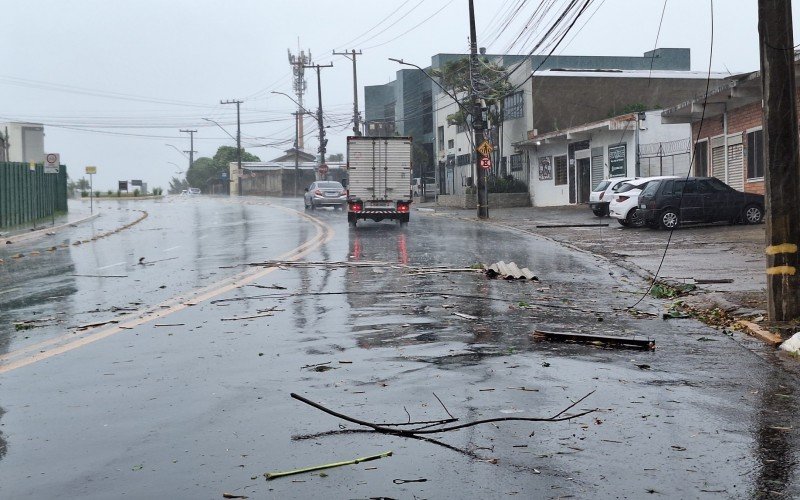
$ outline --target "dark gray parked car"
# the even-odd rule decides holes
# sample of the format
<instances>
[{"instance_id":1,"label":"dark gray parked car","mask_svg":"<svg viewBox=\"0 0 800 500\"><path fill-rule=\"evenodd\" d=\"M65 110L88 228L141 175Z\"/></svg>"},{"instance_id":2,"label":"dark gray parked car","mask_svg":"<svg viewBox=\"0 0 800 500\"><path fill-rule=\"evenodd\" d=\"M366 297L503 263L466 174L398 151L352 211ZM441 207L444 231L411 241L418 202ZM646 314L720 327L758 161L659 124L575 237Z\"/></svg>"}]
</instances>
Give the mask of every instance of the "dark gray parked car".
<instances>
[{"instance_id":1,"label":"dark gray parked car","mask_svg":"<svg viewBox=\"0 0 800 500\"><path fill-rule=\"evenodd\" d=\"M667 179L651 182L639 196L639 208L643 213L647 225L653 228L673 229L684 223L695 222L708 222L727 221L731 223L741 222L755 224L763 221L764 213L764 195L737 191L715 177L689 177L687 178Z\"/></svg>"}]
</instances>

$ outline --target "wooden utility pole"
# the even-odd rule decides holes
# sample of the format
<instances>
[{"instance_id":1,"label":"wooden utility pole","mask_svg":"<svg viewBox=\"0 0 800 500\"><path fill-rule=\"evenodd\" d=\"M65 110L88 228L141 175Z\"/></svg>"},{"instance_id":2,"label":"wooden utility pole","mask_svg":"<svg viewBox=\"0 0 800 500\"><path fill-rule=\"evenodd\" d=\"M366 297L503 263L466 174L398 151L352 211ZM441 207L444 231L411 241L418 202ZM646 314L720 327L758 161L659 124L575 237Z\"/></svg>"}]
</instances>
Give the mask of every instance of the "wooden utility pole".
<instances>
[{"instance_id":1,"label":"wooden utility pole","mask_svg":"<svg viewBox=\"0 0 800 500\"><path fill-rule=\"evenodd\" d=\"M190 151L183 151L189 153L189 169L193 164L193 159L195 151L193 144L193 137L197 130L195 129L192 130L188 129L180 129L180 133L190 133ZM188 173L188 168L187 171Z\"/></svg>"},{"instance_id":2,"label":"wooden utility pole","mask_svg":"<svg viewBox=\"0 0 800 500\"><path fill-rule=\"evenodd\" d=\"M484 130L486 126L483 120L483 111L480 98L476 91L478 72L478 54L476 36L475 18L473 0L469 0L470 42L470 73L469 78L470 82L472 106L472 122L474 142L473 156L475 160L475 167L477 198L477 216L481 219L489 218L488 209L488 195L486 191L486 181L485 177L488 170L480 167L480 160L485 156L478 150L484 139Z\"/></svg>"},{"instance_id":3,"label":"wooden utility pole","mask_svg":"<svg viewBox=\"0 0 800 500\"><path fill-rule=\"evenodd\" d=\"M792 28L792 13L791 2L784 0L759 0L758 4L763 106L763 123L766 200L766 264L769 320L780 322L800 318L800 294L798 268L798 245L800 241L800 211L797 206L800 199L800 167L795 76L795 58Z\"/></svg>"},{"instance_id":4,"label":"wooden utility pole","mask_svg":"<svg viewBox=\"0 0 800 500\"><path fill-rule=\"evenodd\" d=\"M360 119L359 115L358 102L357 72L356 56L363 54L359 49L358 53L354 48L349 52L339 52L333 51L333 55L343 55L349 59L351 59L353 64L353 82L354 104L353 118L354 122L353 132L355 136L361 136Z\"/></svg>"},{"instance_id":5,"label":"wooden utility pole","mask_svg":"<svg viewBox=\"0 0 800 500\"><path fill-rule=\"evenodd\" d=\"M242 168L241 153L241 142L240 119L240 104L244 101L238 100L227 100L225 101L220 101L220 104L235 104L237 111L237 134L236 138L237 144L237 173L238 195L243 196L242 176L243 172Z\"/></svg>"}]
</instances>

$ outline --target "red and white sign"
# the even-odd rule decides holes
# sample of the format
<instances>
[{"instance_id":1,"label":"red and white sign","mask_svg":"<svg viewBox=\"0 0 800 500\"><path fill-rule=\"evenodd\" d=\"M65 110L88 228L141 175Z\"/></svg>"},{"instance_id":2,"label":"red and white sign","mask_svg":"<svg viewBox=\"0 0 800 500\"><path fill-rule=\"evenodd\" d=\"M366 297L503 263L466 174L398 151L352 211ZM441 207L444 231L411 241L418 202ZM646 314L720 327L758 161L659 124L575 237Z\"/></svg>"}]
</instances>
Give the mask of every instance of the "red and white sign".
<instances>
[{"instance_id":1,"label":"red and white sign","mask_svg":"<svg viewBox=\"0 0 800 500\"><path fill-rule=\"evenodd\" d=\"M488 157L484 157L480 159L480 167L484 169L490 169L492 165L491 163L491 159Z\"/></svg>"},{"instance_id":2,"label":"red and white sign","mask_svg":"<svg viewBox=\"0 0 800 500\"><path fill-rule=\"evenodd\" d=\"M328 165L326 164L322 164L318 166L318 171L321 175L325 175L328 173L329 169Z\"/></svg>"},{"instance_id":3,"label":"red and white sign","mask_svg":"<svg viewBox=\"0 0 800 500\"><path fill-rule=\"evenodd\" d=\"M45 155L44 169L44 173L59 173L60 155L56 153L49 153Z\"/></svg>"}]
</instances>

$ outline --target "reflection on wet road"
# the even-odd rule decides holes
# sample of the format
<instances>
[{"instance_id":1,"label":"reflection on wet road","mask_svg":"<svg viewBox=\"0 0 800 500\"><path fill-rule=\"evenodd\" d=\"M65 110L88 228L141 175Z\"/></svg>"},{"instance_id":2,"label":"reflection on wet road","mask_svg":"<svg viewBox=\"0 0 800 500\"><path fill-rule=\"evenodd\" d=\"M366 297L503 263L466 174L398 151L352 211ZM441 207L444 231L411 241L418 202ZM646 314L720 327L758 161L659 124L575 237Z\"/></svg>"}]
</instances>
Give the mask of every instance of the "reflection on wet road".
<instances>
[{"instance_id":1,"label":"reflection on wet road","mask_svg":"<svg viewBox=\"0 0 800 500\"><path fill-rule=\"evenodd\" d=\"M795 495L797 458L795 377L779 367L761 346L687 320L636 319L624 310L641 287L608 262L546 241L487 226L414 213L408 227L365 223L350 231L341 212L318 210L311 216L336 235L304 258L308 265L286 263L257 279L90 345L3 374L0 403L6 411L0 422L9 450L0 463L0 492L9 496L106 498L123 496L196 498L219 497L223 491L259 498L465 497L645 497L654 491L667 498L759 496L770 490ZM151 217L125 235L70 249L39 270L2 268L4 287L14 285L12 310L3 309L2 337L7 350L13 350L72 325L117 318L113 305L150 306L242 271L240 264L268 261L316 237L316 225L270 206L201 199L147 207ZM293 391L347 414L375 422L446 418L445 408L462 421L501 416L548 416L592 390L597 391L574 411L598 408L597 412L571 422L535 425L512 423L475 427L435 437L452 448L388 435L338 433L340 421L288 398ZM628 351L533 341L533 329L655 338L656 352ZM360 465L266 483L260 474L380 453L392 449L393 457ZM538 282L492 280L463 268L500 260L527 266L542 279ZM37 316L58 318L50 326L16 331L8 323ZM106 273L127 278L69 278L70 288L63 288L63 276ZM60 292L45 293L35 300L28 279ZM393 483L395 478L427 478L425 483ZM138 256L155 264L140 268ZM298 208L294 201L268 200Z\"/></svg>"}]
</instances>

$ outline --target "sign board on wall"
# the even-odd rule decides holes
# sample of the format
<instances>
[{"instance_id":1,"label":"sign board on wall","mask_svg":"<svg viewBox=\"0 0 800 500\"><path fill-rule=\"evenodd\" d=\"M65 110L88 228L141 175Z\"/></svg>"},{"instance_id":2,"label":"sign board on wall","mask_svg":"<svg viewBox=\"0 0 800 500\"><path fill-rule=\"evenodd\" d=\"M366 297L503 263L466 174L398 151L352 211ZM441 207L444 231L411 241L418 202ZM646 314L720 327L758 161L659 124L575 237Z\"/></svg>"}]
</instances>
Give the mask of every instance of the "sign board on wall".
<instances>
[{"instance_id":1,"label":"sign board on wall","mask_svg":"<svg viewBox=\"0 0 800 500\"><path fill-rule=\"evenodd\" d=\"M142 180L131 180L130 183L131 185L136 186L142 186Z\"/></svg>"},{"instance_id":2,"label":"sign board on wall","mask_svg":"<svg viewBox=\"0 0 800 500\"><path fill-rule=\"evenodd\" d=\"M44 173L53 173L57 174L59 172L60 160L60 155L56 153L49 153L45 155L44 169Z\"/></svg>"},{"instance_id":3,"label":"sign board on wall","mask_svg":"<svg viewBox=\"0 0 800 500\"><path fill-rule=\"evenodd\" d=\"M553 180L552 162L550 156L545 156L543 157L539 157L539 180Z\"/></svg>"},{"instance_id":4,"label":"sign board on wall","mask_svg":"<svg viewBox=\"0 0 800 500\"><path fill-rule=\"evenodd\" d=\"M128 181L118 181L118 190L121 191L128 191Z\"/></svg>"},{"instance_id":5,"label":"sign board on wall","mask_svg":"<svg viewBox=\"0 0 800 500\"><path fill-rule=\"evenodd\" d=\"M609 177L623 176L627 173L626 162L627 158L626 149L626 144L618 144L620 145L608 146L609 170Z\"/></svg>"}]
</instances>

